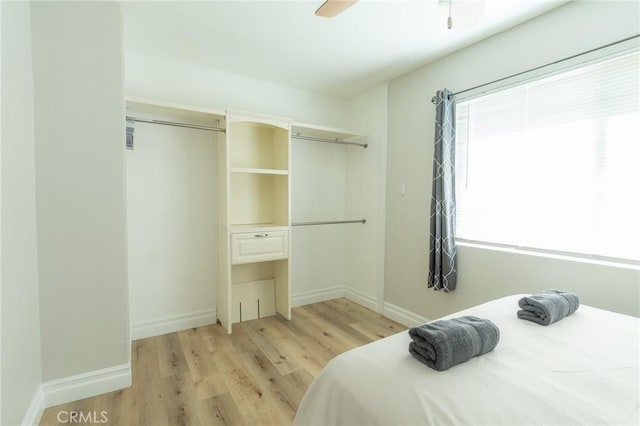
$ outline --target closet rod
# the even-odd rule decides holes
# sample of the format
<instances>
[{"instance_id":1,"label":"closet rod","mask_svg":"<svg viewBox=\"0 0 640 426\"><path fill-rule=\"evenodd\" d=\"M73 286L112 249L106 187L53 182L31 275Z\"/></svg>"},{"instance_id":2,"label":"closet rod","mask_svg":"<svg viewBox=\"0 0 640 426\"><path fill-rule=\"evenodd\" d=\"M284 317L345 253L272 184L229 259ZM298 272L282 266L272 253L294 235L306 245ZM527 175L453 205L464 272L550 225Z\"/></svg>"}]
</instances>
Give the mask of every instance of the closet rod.
<instances>
[{"instance_id":1,"label":"closet rod","mask_svg":"<svg viewBox=\"0 0 640 426\"><path fill-rule=\"evenodd\" d=\"M364 224L366 223L366 219L362 219L358 220L354 220L334 221L329 221L307 222L302 222L292 223L291 226L306 226L319 225L336 224L340 224L359 223Z\"/></svg>"},{"instance_id":2,"label":"closet rod","mask_svg":"<svg viewBox=\"0 0 640 426\"><path fill-rule=\"evenodd\" d=\"M140 122L154 124L187 128L195 129L212 131L221 132L225 133L225 129L215 127L200 125L191 124L174 122L159 120L138 118L134 117L127 116L126 119L128 121Z\"/></svg>"},{"instance_id":3,"label":"closet rod","mask_svg":"<svg viewBox=\"0 0 640 426\"><path fill-rule=\"evenodd\" d=\"M360 146L364 148L368 148L368 144L364 143L360 143L354 142L343 141L337 138L333 139L317 137L307 136L298 134L296 135L292 135L291 138L294 139L310 141L338 144Z\"/></svg>"},{"instance_id":4,"label":"closet rod","mask_svg":"<svg viewBox=\"0 0 640 426\"><path fill-rule=\"evenodd\" d=\"M457 95L477 89L515 77L550 66L570 60L603 49L640 37L638 34L611 43L576 54L556 61L539 66L504 77L463 90L453 93L453 96ZM431 103L436 104L436 96L431 98Z\"/></svg>"}]
</instances>

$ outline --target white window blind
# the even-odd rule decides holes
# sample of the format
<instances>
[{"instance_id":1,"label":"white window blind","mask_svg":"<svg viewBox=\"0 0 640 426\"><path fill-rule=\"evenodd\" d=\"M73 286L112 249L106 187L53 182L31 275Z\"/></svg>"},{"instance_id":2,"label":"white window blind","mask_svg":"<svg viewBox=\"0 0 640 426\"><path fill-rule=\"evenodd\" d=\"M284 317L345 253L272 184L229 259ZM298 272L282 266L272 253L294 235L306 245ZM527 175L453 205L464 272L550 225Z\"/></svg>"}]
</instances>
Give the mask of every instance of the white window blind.
<instances>
[{"instance_id":1,"label":"white window blind","mask_svg":"<svg viewBox=\"0 0 640 426\"><path fill-rule=\"evenodd\" d=\"M457 239L620 259L640 260L640 54L636 51L623 55L513 87L459 104L457 108L456 157Z\"/></svg>"}]
</instances>

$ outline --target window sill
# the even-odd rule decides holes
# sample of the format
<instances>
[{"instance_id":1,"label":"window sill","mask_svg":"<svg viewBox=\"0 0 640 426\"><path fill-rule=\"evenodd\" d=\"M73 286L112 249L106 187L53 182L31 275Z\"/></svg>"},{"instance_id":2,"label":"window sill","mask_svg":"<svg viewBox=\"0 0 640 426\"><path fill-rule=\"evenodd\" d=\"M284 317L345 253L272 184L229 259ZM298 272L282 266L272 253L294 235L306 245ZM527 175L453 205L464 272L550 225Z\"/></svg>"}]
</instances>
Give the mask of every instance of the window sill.
<instances>
[{"instance_id":1,"label":"window sill","mask_svg":"<svg viewBox=\"0 0 640 426\"><path fill-rule=\"evenodd\" d=\"M468 247L486 250L538 257L582 263L584 263L634 270L640 270L640 262L626 259L620 259L588 256L571 253L553 252L528 248L502 245L493 243L456 239L456 245L460 247Z\"/></svg>"}]
</instances>

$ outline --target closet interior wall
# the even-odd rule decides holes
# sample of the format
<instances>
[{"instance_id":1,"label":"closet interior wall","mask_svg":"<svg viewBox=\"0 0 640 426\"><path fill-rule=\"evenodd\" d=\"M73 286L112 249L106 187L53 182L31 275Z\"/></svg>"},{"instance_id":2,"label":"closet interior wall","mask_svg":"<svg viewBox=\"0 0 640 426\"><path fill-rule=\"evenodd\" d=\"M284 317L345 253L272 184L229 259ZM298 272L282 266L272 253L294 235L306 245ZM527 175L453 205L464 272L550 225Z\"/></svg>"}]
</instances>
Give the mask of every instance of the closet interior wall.
<instances>
[{"instance_id":1,"label":"closet interior wall","mask_svg":"<svg viewBox=\"0 0 640 426\"><path fill-rule=\"evenodd\" d=\"M293 140L293 223L323 221L356 221L351 223L293 227L293 279L294 283L293 306L339 297L347 297L378 312L383 312L384 260L384 237L386 138L386 84L365 93L349 102L347 126L351 130L329 129L295 124L292 129ZM302 134L315 134L350 143L348 145L296 140L295 136L298 131Z\"/></svg>"},{"instance_id":2,"label":"closet interior wall","mask_svg":"<svg viewBox=\"0 0 640 426\"><path fill-rule=\"evenodd\" d=\"M216 247L216 138L224 138L224 134L205 130L137 122L134 126L134 150L126 150L128 252L131 326L133 339L150 336L215 322L217 258ZM143 104L128 102L127 115L143 118L211 126L219 125L222 117L214 113L187 111L174 108L151 107Z\"/></svg>"},{"instance_id":3,"label":"closet interior wall","mask_svg":"<svg viewBox=\"0 0 640 426\"><path fill-rule=\"evenodd\" d=\"M302 140L292 140L292 223L316 221L337 221L347 219L347 158L349 150L362 150L362 148ZM330 224L332 225L292 226L292 305L297 306L344 296L344 288L347 283L347 227L362 226L357 224Z\"/></svg>"}]
</instances>

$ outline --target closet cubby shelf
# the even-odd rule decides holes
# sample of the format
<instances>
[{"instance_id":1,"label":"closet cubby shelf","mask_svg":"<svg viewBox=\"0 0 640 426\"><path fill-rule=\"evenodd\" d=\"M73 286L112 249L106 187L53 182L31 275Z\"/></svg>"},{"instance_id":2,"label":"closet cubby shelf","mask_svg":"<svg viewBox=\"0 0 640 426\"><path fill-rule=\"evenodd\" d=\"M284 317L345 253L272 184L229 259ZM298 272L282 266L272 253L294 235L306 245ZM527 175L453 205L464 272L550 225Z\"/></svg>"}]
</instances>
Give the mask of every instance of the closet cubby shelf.
<instances>
[{"instance_id":1,"label":"closet cubby shelf","mask_svg":"<svg viewBox=\"0 0 640 426\"><path fill-rule=\"evenodd\" d=\"M234 224L230 225L230 233L239 233L262 232L267 232L284 231L288 230L288 225L282 225L271 223L260 223L256 224Z\"/></svg>"},{"instance_id":2,"label":"closet cubby shelf","mask_svg":"<svg viewBox=\"0 0 640 426\"><path fill-rule=\"evenodd\" d=\"M234 167L233 167L229 169L231 173L259 174L274 175L288 175L288 170L277 169L259 168Z\"/></svg>"}]
</instances>

